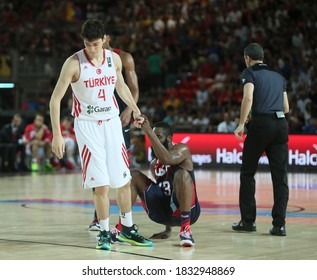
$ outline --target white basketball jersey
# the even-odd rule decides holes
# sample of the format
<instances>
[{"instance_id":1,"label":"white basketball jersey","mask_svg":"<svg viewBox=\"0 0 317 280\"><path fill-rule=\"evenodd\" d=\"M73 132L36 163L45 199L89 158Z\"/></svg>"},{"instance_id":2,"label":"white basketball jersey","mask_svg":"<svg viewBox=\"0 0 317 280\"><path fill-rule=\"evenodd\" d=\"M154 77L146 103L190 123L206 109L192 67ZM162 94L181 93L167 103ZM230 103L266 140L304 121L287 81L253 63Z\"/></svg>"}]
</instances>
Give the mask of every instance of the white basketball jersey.
<instances>
[{"instance_id":1,"label":"white basketball jersey","mask_svg":"<svg viewBox=\"0 0 317 280\"><path fill-rule=\"evenodd\" d=\"M119 115L119 108L116 99L114 95L115 85L117 78L115 65L111 51L104 49L104 60L100 66L95 66L89 59L84 49L76 52L80 65L80 75L78 80L71 84L73 92L73 102L72 115L80 119L91 120L107 120Z\"/></svg>"}]
</instances>

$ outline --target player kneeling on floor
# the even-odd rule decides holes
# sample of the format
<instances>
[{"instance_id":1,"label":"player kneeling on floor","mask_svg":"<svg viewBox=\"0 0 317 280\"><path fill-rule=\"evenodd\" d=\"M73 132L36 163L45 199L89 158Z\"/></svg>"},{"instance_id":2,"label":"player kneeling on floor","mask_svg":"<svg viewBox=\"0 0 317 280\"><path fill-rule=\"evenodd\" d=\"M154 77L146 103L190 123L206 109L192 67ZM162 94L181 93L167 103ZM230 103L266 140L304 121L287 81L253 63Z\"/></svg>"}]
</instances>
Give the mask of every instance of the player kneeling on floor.
<instances>
[{"instance_id":1,"label":"player kneeling on floor","mask_svg":"<svg viewBox=\"0 0 317 280\"><path fill-rule=\"evenodd\" d=\"M180 226L180 245L186 247L190 247L195 245L190 226L196 222L200 215L200 207L196 190L195 178L191 153L188 146L184 143L172 144L172 130L169 124L162 122L156 124L152 130L148 120L144 115L142 115L145 119L140 127L148 137L151 143L154 157L151 163L150 167L152 174L156 181L154 182L140 171L135 169L131 171L132 178L131 185L132 204L136 201L137 195L141 199L143 207L152 221L165 225L165 230L161 232L152 235L151 239L165 239L170 237L172 226ZM112 242L120 242L117 237L121 230L121 220L112 232Z\"/></svg>"}]
</instances>

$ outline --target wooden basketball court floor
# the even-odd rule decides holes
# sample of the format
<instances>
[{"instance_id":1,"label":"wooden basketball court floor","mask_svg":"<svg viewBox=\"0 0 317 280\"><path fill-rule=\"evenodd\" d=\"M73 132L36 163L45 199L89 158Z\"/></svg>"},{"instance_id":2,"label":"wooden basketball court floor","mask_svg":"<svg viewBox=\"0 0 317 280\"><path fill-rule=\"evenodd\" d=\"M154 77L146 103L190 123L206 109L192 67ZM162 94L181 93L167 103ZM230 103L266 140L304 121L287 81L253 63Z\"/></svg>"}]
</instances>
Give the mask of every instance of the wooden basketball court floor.
<instances>
[{"instance_id":1,"label":"wooden basketball court floor","mask_svg":"<svg viewBox=\"0 0 317 280\"><path fill-rule=\"evenodd\" d=\"M317 173L289 173L290 197L287 212L287 237L275 237L268 234L271 224L272 190L270 173L261 171L256 174L257 186L256 196L257 202L257 231L250 233L239 233L232 231L231 224L240 218L238 205L239 183L239 171L203 170L196 170L197 189L202 208L202 212L198 222L191 227L197 245L192 248L183 248L179 246L178 228L173 228L172 237L166 240L154 240L155 244L152 248L144 248L122 245L113 245L111 251L95 250L95 239L97 232L88 232L88 226L92 219L94 210L91 191L81 189L81 172L46 174L23 174L12 176L2 174L0 178L0 260L7 260L161 260L317 260ZM147 237L164 229L164 227L149 220L139 204L133 207L134 222L138 225L142 234ZM110 224L112 228L117 222L118 210L113 199L114 192L110 191L112 201Z\"/></svg>"}]
</instances>

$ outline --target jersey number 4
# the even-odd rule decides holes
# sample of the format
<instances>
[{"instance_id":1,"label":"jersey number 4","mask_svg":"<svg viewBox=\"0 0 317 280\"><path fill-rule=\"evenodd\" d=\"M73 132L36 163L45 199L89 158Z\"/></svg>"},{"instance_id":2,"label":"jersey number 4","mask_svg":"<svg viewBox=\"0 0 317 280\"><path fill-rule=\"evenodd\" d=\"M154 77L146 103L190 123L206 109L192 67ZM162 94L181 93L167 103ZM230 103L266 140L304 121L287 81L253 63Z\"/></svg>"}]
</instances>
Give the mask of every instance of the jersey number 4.
<instances>
[{"instance_id":1,"label":"jersey number 4","mask_svg":"<svg viewBox=\"0 0 317 280\"><path fill-rule=\"evenodd\" d=\"M103 99L105 101L106 101L106 97L105 90L104 89L100 89L98 94L98 98Z\"/></svg>"},{"instance_id":2,"label":"jersey number 4","mask_svg":"<svg viewBox=\"0 0 317 280\"><path fill-rule=\"evenodd\" d=\"M164 181L159 183L159 187L161 188L166 196L171 196L171 189L170 182L168 181Z\"/></svg>"}]
</instances>

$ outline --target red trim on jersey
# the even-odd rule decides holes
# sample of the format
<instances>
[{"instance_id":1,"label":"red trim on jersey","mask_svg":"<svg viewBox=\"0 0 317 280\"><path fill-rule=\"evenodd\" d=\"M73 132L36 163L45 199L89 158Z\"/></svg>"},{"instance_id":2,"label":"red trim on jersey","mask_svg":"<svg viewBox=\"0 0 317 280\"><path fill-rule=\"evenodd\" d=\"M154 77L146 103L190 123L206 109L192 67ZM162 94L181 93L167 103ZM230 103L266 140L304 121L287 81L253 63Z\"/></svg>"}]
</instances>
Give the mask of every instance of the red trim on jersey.
<instances>
[{"instance_id":1,"label":"red trim on jersey","mask_svg":"<svg viewBox=\"0 0 317 280\"><path fill-rule=\"evenodd\" d=\"M81 108L79 100L77 98L73 92L73 108L74 112L73 113L74 117L78 117L81 112Z\"/></svg>"},{"instance_id":2,"label":"red trim on jersey","mask_svg":"<svg viewBox=\"0 0 317 280\"><path fill-rule=\"evenodd\" d=\"M114 48L113 51L114 52L118 54L119 55L122 51L122 50Z\"/></svg>"},{"instance_id":3,"label":"red trim on jersey","mask_svg":"<svg viewBox=\"0 0 317 280\"><path fill-rule=\"evenodd\" d=\"M112 98L115 106L118 110L118 105L116 99L114 95L112 95Z\"/></svg>"},{"instance_id":4,"label":"red trim on jersey","mask_svg":"<svg viewBox=\"0 0 317 280\"><path fill-rule=\"evenodd\" d=\"M127 150L124 144L122 142L122 156L125 163L128 168L129 168L129 160L127 152Z\"/></svg>"},{"instance_id":5,"label":"red trim on jersey","mask_svg":"<svg viewBox=\"0 0 317 280\"><path fill-rule=\"evenodd\" d=\"M83 182L85 182L86 178L87 169L91 158L91 153L88 149L86 145L84 145L84 147L82 151L81 158L82 156L83 166L82 174L83 178Z\"/></svg>"},{"instance_id":6,"label":"red trim on jersey","mask_svg":"<svg viewBox=\"0 0 317 280\"><path fill-rule=\"evenodd\" d=\"M103 57L104 57L102 62L100 66L95 66L91 60L89 58L87 54L85 49L83 49L83 52L87 60L91 65L95 67L99 67L105 63L106 59L106 53L104 48L103 50Z\"/></svg>"}]
</instances>

